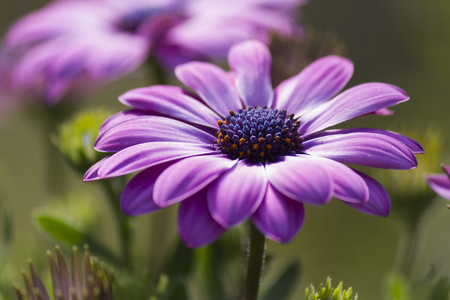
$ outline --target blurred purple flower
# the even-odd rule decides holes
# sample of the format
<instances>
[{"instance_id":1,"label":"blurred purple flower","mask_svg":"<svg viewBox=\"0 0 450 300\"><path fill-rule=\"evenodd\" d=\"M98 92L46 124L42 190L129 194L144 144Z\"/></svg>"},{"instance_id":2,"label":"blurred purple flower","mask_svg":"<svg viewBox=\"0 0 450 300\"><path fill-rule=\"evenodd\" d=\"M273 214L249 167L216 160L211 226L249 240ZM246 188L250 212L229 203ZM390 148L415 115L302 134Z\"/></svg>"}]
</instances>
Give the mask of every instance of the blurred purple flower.
<instances>
[{"instance_id":1,"label":"blurred purple flower","mask_svg":"<svg viewBox=\"0 0 450 300\"><path fill-rule=\"evenodd\" d=\"M115 0L64 0L53 2L41 9L26 16L13 25L5 38L5 46L15 64L12 70L12 84L20 90L31 90L49 104L53 104L69 91L81 91L90 86L117 78L134 70L144 62L150 55L154 55L158 62L170 69L181 63L194 60L224 59L231 45L237 41L252 38L268 44L272 31L284 35L300 34L300 29L293 22L293 10L306 0L133 0L129 1Z\"/></svg>"},{"instance_id":2,"label":"blurred purple flower","mask_svg":"<svg viewBox=\"0 0 450 300\"><path fill-rule=\"evenodd\" d=\"M442 197L447 199L450 200L450 166L446 165L442 165L442 169L444 170L445 174L430 174L425 176L426 179L429 185L436 193Z\"/></svg>"},{"instance_id":3,"label":"blurred purple flower","mask_svg":"<svg viewBox=\"0 0 450 300\"><path fill-rule=\"evenodd\" d=\"M317 60L297 75L286 80L273 91L270 76L271 56L266 46L258 41L248 41L232 46L228 56L231 73L209 63L192 62L176 67L175 74L183 83L196 92L198 97L173 86L154 86L132 90L119 97L120 102L135 108L114 115L103 124L95 145L96 150L115 153L98 162L85 174L85 181L125 175L141 171L130 180L122 194L122 209L126 214L137 215L153 212L179 202L178 229L182 239L189 247L198 247L212 242L229 228L237 225L249 218L264 235L277 242L288 242L299 232L304 218L304 204L321 205L328 203L333 196L363 213L384 216L389 215L390 199L384 188L371 177L344 165L348 163L380 168L411 169L418 165L414 153L423 153L422 147L412 139L390 131L366 128L322 130L340 123L409 100L408 96L400 88L384 83L368 83L359 85L335 96L348 82L353 72L353 62L341 57L330 56Z\"/></svg>"}]
</instances>

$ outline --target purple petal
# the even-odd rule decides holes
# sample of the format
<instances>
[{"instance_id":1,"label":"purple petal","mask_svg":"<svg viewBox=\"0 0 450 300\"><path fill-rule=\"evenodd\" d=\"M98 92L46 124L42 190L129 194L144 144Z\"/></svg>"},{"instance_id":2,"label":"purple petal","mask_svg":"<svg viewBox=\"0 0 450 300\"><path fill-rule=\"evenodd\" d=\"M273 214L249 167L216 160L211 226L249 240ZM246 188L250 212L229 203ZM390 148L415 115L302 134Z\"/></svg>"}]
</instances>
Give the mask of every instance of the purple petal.
<instances>
[{"instance_id":1,"label":"purple petal","mask_svg":"<svg viewBox=\"0 0 450 300\"><path fill-rule=\"evenodd\" d=\"M221 118L209 108L196 99L188 95L181 88L173 86L160 86L162 85L143 88L134 89L125 93L119 97L120 101L125 104L136 108L165 115L191 123L197 124L217 129L217 121Z\"/></svg>"},{"instance_id":2,"label":"purple petal","mask_svg":"<svg viewBox=\"0 0 450 300\"><path fill-rule=\"evenodd\" d=\"M230 49L228 57L229 64L232 70L235 71L236 75L235 85L246 107L247 106L254 106L258 105L262 107L271 105L273 97L273 90L271 84L270 70L271 64L271 56L269 51L265 45L258 41L247 41L235 45Z\"/></svg>"},{"instance_id":3,"label":"purple petal","mask_svg":"<svg viewBox=\"0 0 450 300\"><path fill-rule=\"evenodd\" d=\"M84 176L83 181L87 182L90 181L101 179L102 178L98 175L98 171L99 169L106 160L110 158L110 156L102 159L96 163L86 172Z\"/></svg>"},{"instance_id":4,"label":"purple petal","mask_svg":"<svg viewBox=\"0 0 450 300\"><path fill-rule=\"evenodd\" d=\"M128 182L123 191L121 197L121 206L123 213L133 216L136 216L153 212L163 209L156 204L153 198L153 193L155 182L161 173L167 168L167 164L161 164L145 170L136 175Z\"/></svg>"},{"instance_id":5,"label":"purple petal","mask_svg":"<svg viewBox=\"0 0 450 300\"><path fill-rule=\"evenodd\" d=\"M383 134L367 132L349 132L343 131L343 133L334 134L321 136L317 134L318 137L310 140L306 140L303 144L303 150L310 155L329 158L344 163L356 164L379 168L394 169L411 169L417 167L417 161L412 151L401 142L389 136Z\"/></svg>"},{"instance_id":6,"label":"purple petal","mask_svg":"<svg viewBox=\"0 0 450 300\"><path fill-rule=\"evenodd\" d=\"M104 121L99 130L99 136L103 132L116 125L122 122L136 118L149 115L149 113L145 111L137 109L129 109L131 110L122 111L115 114L110 117Z\"/></svg>"},{"instance_id":7,"label":"purple petal","mask_svg":"<svg viewBox=\"0 0 450 300\"><path fill-rule=\"evenodd\" d=\"M429 185L436 193L442 197L450 200L450 179L448 175L446 174L430 174L425 176L426 179Z\"/></svg>"},{"instance_id":8,"label":"purple petal","mask_svg":"<svg viewBox=\"0 0 450 300\"><path fill-rule=\"evenodd\" d=\"M419 154L424 153L423 147L416 141L408 137L395 132L380 129L370 128L350 128L346 129L329 130L316 133L306 136L302 137L306 140L314 139L314 138L334 135L338 134L359 133L372 133L385 135L393 138L399 141L409 148L413 153Z\"/></svg>"},{"instance_id":9,"label":"purple petal","mask_svg":"<svg viewBox=\"0 0 450 300\"><path fill-rule=\"evenodd\" d=\"M178 231L182 240L188 247L195 248L209 244L225 233L226 229L218 224L211 215L208 208L206 192L203 190L198 193L183 201L180 205L178 211Z\"/></svg>"},{"instance_id":10,"label":"purple petal","mask_svg":"<svg viewBox=\"0 0 450 300\"><path fill-rule=\"evenodd\" d=\"M257 209L264 197L267 185L267 181L262 164L254 164L242 159L231 169L223 174L223 175L210 185L208 192L208 206L212 216L221 225L226 228L236 225L245 220Z\"/></svg>"},{"instance_id":11,"label":"purple petal","mask_svg":"<svg viewBox=\"0 0 450 300\"><path fill-rule=\"evenodd\" d=\"M149 142L176 142L200 144L211 144L215 139L215 137L195 127L179 121L165 117L155 116L141 116L143 117L129 119L122 122L116 126L111 127L100 134L96 140L95 145L95 150L103 152L116 152L133 145Z\"/></svg>"},{"instance_id":12,"label":"purple petal","mask_svg":"<svg viewBox=\"0 0 450 300\"><path fill-rule=\"evenodd\" d=\"M235 88L229 80L229 78L226 72L217 66L203 62L192 62L176 67L175 72L178 79L187 86L193 89L201 98L206 104L219 114L223 116L227 116L230 110L236 110L242 108L242 104Z\"/></svg>"},{"instance_id":13,"label":"purple petal","mask_svg":"<svg viewBox=\"0 0 450 300\"><path fill-rule=\"evenodd\" d=\"M386 108L384 108L373 112L372 114L378 115L385 116L393 115L394 112L393 111Z\"/></svg>"},{"instance_id":14,"label":"purple petal","mask_svg":"<svg viewBox=\"0 0 450 300\"><path fill-rule=\"evenodd\" d=\"M99 2L85 1L57 1L50 3L41 9L33 12L25 16L15 23L5 38L6 43L8 47L19 47L36 44L36 43L60 36L60 35L80 31L87 33L100 22L104 22L104 18L111 17L111 11L109 7Z\"/></svg>"},{"instance_id":15,"label":"purple petal","mask_svg":"<svg viewBox=\"0 0 450 300\"><path fill-rule=\"evenodd\" d=\"M450 177L450 166L448 165L446 165L442 164L441 166L445 173Z\"/></svg>"},{"instance_id":16,"label":"purple petal","mask_svg":"<svg viewBox=\"0 0 450 300\"><path fill-rule=\"evenodd\" d=\"M333 196L343 201L350 202L359 203L368 201L369 195L369 191L367 186L364 180L354 170L347 166L343 164L329 159L323 158L322 161L322 165L327 168L331 175L333 179L334 183L334 192ZM317 157L316 159L321 159Z\"/></svg>"},{"instance_id":17,"label":"purple petal","mask_svg":"<svg viewBox=\"0 0 450 300\"><path fill-rule=\"evenodd\" d=\"M345 86L352 76L354 68L353 64L350 60L337 56L329 56L319 59L312 63L297 75L281 83L275 90L275 102L274 106L285 110L289 113L293 113L298 116L302 114L307 110L329 99L335 95Z\"/></svg>"},{"instance_id":18,"label":"purple petal","mask_svg":"<svg viewBox=\"0 0 450 300\"><path fill-rule=\"evenodd\" d=\"M312 133L354 118L366 114L409 100L409 98L405 92L399 88L385 83L365 83L352 88L342 93L329 101L324 103L301 117L301 123L299 131L305 134Z\"/></svg>"},{"instance_id":19,"label":"purple petal","mask_svg":"<svg viewBox=\"0 0 450 300\"><path fill-rule=\"evenodd\" d=\"M368 201L364 203L357 203L343 202L346 204L361 212L372 215L381 216L385 217L389 215L390 207L391 204L389 195L388 194L381 184L371 177L359 171L355 170L365 181L369 189L369 193L370 195Z\"/></svg>"},{"instance_id":20,"label":"purple petal","mask_svg":"<svg viewBox=\"0 0 450 300\"><path fill-rule=\"evenodd\" d=\"M159 206L164 207L168 206L185 199L196 193L208 185L217 178L236 164L237 160L231 160L225 155L200 156L189 157L178 162L167 168L161 175L156 182L154 196L155 201Z\"/></svg>"},{"instance_id":21,"label":"purple petal","mask_svg":"<svg viewBox=\"0 0 450 300\"><path fill-rule=\"evenodd\" d=\"M304 208L303 203L293 200L287 197L273 188L271 184L268 185L265 197L263 201L252 217L253 222L259 231L261 231L264 235L277 242L286 243L292 240L300 230L304 220Z\"/></svg>"},{"instance_id":22,"label":"purple petal","mask_svg":"<svg viewBox=\"0 0 450 300\"><path fill-rule=\"evenodd\" d=\"M186 157L205 154L215 154L214 150L211 146L181 143L167 142L153 142L135 145L124 149L114 154L104 161L98 170L98 176L101 178L106 178L119 176L132 173L165 162Z\"/></svg>"},{"instance_id":23,"label":"purple petal","mask_svg":"<svg viewBox=\"0 0 450 300\"><path fill-rule=\"evenodd\" d=\"M295 156L285 156L274 162L268 163L265 165L267 176L269 181L279 192L292 199L314 205L322 205L329 202L333 195L334 188L333 179L327 167L323 165L323 160L305 155L297 155Z\"/></svg>"}]
</instances>

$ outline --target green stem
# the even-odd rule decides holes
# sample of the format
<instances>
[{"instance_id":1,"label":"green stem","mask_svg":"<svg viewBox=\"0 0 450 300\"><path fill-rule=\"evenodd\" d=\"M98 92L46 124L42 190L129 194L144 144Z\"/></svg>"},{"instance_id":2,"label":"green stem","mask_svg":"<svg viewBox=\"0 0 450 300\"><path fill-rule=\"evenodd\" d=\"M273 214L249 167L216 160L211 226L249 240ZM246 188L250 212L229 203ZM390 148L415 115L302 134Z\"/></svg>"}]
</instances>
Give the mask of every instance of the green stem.
<instances>
[{"instance_id":1,"label":"green stem","mask_svg":"<svg viewBox=\"0 0 450 300\"><path fill-rule=\"evenodd\" d=\"M132 268L131 251L131 218L122 213L120 205L120 194L124 186L125 182L124 177L119 177L117 178L113 178L101 181L104 183L104 188L106 192L115 217L115 220L119 234L121 241L120 239L122 258L122 265L130 269Z\"/></svg>"},{"instance_id":2,"label":"green stem","mask_svg":"<svg viewBox=\"0 0 450 300\"><path fill-rule=\"evenodd\" d=\"M398 272L407 278L411 278L412 264L414 262L418 243L420 226L416 223L417 224L406 224L404 230L403 236L399 244L399 248L397 256L397 261L396 263Z\"/></svg>"},{"instance_id":3,"label":"green stem","mask_svg":"<svg viewBox=\"0 0 450 300\"><path fill-rule=\"evenodd\" d=\"M262 271L265 257L266 237L258 231L254 225L250 223L250 231L248 248L247 265L243 300L256 300L258 297L258 292L260 284Z\"/></svg>"},{"instance_id":4,"label":"green stem","mask_svg":"<svg viewBox=\"0 0 450 300\"><path fill-rule=\"evenodd\" d=\"M63 101L53 106L45 106L38 101L27 107L26 113L28 113L30 118L37 122L36 128L37 128L45 147L44 151L45 151L45 182L46 193L52 196L62 196L67 192L68 186L67 178L66 174L59 150L57 148L51 141L52 135L54 135L60 122L64 120L71 115L73 111L77 109L77 107L67 101Z\"/></svg>"},{"instance_id":5,"label":"green stem","mask_svg":"<svg viewBox=\"0 0 450 300\"><path fill-rule=\"evenodd\" d=\"M169 79L168 76L167 72L165 70L153 56L150 56L147 60L147 65L150 72L149 72L154 84L168 84Z\"/></svg>"}]
</instances>

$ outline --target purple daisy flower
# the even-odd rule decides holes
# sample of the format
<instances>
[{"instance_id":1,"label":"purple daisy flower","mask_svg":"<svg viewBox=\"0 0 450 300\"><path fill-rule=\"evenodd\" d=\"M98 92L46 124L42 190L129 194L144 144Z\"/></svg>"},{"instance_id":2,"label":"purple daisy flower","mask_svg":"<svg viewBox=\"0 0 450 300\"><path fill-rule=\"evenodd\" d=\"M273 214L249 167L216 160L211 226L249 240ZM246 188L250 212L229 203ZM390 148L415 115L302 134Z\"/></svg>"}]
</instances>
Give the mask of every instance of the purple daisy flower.
<instances>
[{"instance_id":1,"label":"purple daisy flower","mask_svg":"<svg viewBox=\"0 0 450 300\"><path fill-rule=\"evenodd\" d=\"M364 213L387 217L390 207L390 199L384 188L373 178L349 167L345 163L381 168L411 169L418 165L414 153L423 153L422 147L413 140L394 132L368 128L323 130L359 116L376 112L409 99L405 92L394 86L383 83L367 83L356 86L336 96L349 80L353 72L353 62L341 57L329 56L315 61L297 75L284 81L274 90L271 85L271 56L266 46L258 41L246 41L231 47L228 58L231 71L227 72L209 63L192 62L176 67L175 74L183 83L196 92L198 97L174 86L154 86L132 90L119 97L120 102L135 108L114 115L103 124L95 145L98 151L115 153L94 165L85 175L85 181L118 176L141 171L131 179L123 190L121 202L123 212L132 215L139 215L156 211L179 202L178 229L183 242L190 247L203 246L215 240L229 228L239 224L250 218L259 231L276 242L288 242L300 231L304 218L304 204L324 205L333 197Z\"/></svg>"},{"instance_id":2,"label":"purple daisy flower","mask_svg":"<svg viewBox=\"0 0 450 300\"><path fill-rule=\"evenodd\" d=\"M181 63L193 60L225 59L229 47L236 41L252 38L268 44L272 31L284 35L299 34L299 28L293 23L292 10L302 4L304 0L136 0L129 1L111 0L65 0L53 2L43 8L24 17L13 26L5 38L5 46L15 64L12 70L12 84L20 90L30 90L44 99L49 104L56 102L69 91L85 90L89 86L108 81L124 75L134 70L146 60L150 54L155 56L157 61L170 69Z\"/></svg>"},{"instance_id":3,"label":"purple daisy flower","mask_svg":"<svg viewBox=\"0 0 450 300\"><path fill-rule=\"evenodd\" d=\"M446 165L442 165L442 169L444 170L445 174L429 174L425 176L429 186L439 195L444 198L450 200L450 166Z\"/></svg>"}]
</instances>

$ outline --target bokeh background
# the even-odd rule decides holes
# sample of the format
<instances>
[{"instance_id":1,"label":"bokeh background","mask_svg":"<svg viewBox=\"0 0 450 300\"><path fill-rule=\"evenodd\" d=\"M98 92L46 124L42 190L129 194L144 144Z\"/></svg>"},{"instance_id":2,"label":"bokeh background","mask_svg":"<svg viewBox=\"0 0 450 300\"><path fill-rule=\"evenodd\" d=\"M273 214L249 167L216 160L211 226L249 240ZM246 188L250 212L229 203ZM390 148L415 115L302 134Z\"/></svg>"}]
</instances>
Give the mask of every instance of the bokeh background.
<instances>
[{"instance_id":1,"label":"bokeh background","mask_svg":"<svg viewBox=\"0 0 450 300\"><path fill-rule=\"evenodd\" d=\"M346 45L347 56L355 63L355 74L348 86L370 81L389 82L402 88L410 95L411 100L394 108L395 115L387 117L368 117L352 121L351 125L391 129L408 135L410 131L429 127L442 133L443 156L436 160L450 164L450 123L448 118L450 106L450 2L446 0L423 1L419 0L338 1L324 0L311 0L301 12L304 26L335 35ZM13 216L14 241L6 254L6 264L0 275L2 281L21 281L20 269L26 266L28 257L32 257L38 267L46 265L45 250L53 247L53 243L40 234L33 223L31 216L38 208L47 207L68 210L94 224L92 228L101 232L102 241L114 248L116 240L111 231L111 214L102 193L94 183L82 183L82 178L63 164L59 156L47 156L47 133L40 129L39 109L14 107L0 113L0 210L8 210ZM389 218L381 218L364 215L335 200L325 207L307 207L305 224L299 235L288 246L269 242L267 251L278 255L277 266L282 267L298 258L302 263L302 277L292 299L303 299L304 289L310 283L324 282L327 276L331 276L334 282L343 281L345 286L352 286L362 300L377 300L386 298L386 278L392 270L403 228L401 221L394 210ZM438 266L440 272L450 276L450 210L446 209L447 201L437 197L431 197L432 204L422 220L414 272L418 278L426 273L432 264ZM135 255L145 255L152 252L162 252L178 237L175 230L174 209L136 219ZM148 85L146 70L141 69L125 79L110 84L87 99L82 106L104 106L114 112L124 108L117 102L117 96L129 89ZM22 0L10 1L2 0L0 4L0 36L20 16L44 5L47 1L39 0L30 1ZM62 178L71 183L60 188L72 191L72 196L64 197L49 196L46 190L49 184L47 175L47 159L54 159L54 185ZM158 218L172 218L172 225L162 231L166 237L156 247L150 243L156 239L150 235L163 230L154 226ZM430 132L425 130L416 138L420 143ZM430 172L439 171L438 163L432 170L424 170Z\"/></svg>"}]
</instances>

